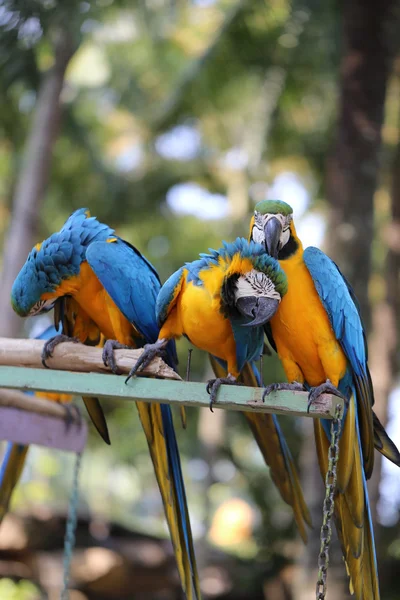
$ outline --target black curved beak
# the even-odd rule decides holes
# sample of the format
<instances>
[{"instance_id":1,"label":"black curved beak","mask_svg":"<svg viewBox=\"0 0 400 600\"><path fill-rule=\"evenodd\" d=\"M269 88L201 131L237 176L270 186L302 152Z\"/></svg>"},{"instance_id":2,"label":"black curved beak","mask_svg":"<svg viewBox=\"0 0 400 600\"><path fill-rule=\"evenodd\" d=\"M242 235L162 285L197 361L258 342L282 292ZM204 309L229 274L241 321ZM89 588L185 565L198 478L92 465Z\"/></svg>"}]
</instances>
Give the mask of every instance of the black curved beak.
<instances>
[{"instance_id":1,"label":"black curved beak","mask_svg":"<svg viewBox=\"0 0 400 600\"><path fill-rule=\"evenodd\" d=\"M243 316L253 319L249 322L242 325L244 326L249 327L262 326L273 317L279 306L279 300L263 297L258 298L252 297L242 297L237 300L236 307Z\"/></svg>"},{"instance_id":2,"label":"black curved beak","mask_svg":"<svg viewBox=\"0 0 400 600\"><path fill-rule=\"evenodd\" d=\"M276 217L271 217L267 222L264 228L266 250L269 255L277 259L278 254L280 238L282 231L282 226L280 222Z\"/></svg>"}]
</instances>

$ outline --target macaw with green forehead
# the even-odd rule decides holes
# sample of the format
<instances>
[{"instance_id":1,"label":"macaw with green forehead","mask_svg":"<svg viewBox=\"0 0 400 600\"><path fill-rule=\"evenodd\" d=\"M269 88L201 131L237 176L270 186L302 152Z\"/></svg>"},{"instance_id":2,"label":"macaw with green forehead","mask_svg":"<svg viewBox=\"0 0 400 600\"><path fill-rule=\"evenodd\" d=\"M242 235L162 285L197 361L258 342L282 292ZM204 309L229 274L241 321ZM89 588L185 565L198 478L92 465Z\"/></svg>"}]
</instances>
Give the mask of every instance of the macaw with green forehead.
<instances>
[{"instance_id":1,"label":"macaw with green forehead","mask_svg":"<svg viewBox=\"0 0 400 600\"><path fill-rule=\"evenodd\" d=\"M164 349L170 341L183 335L195 346L211 354L217 377L206 384L213 404L220 384L234 384L239 381L248 385L257 386L261 383L254 361L258 360L263 350L264 340L263 326L276 312L287 290L286 278L277 261L265 254L263 246L238 238L232 243L223 242L223 247L208 254L202 254L200 259L186 264L169 278L158 295L156 308L159 331L158 339L154 344L146 345L145 350L132 370L128 379ZM310 515L305 504L296 469L276 416L247 412L246 415L264 457L271 470L271 475L284 500L292 507L297 525L304 541L307 537L306 525L311 525Z\"/></svg>"},{"instance_id":2,"label":"macaw with green forehead","mask_svg":"<svg viewBox=\"0 0 400 600\"><path fill-rule=\"evenodd\" d=\"M350 581L350 589L358 600L380 600L373 530L366 481L371 476L374 462L374 447L400 467L400 454L373 412L374 394L367 362L368 356L366 337L354 292L334 262L315 246L304 249L295 229L292 208L283 201L265 200L257 204L250 225L250 239L263 245L266 253L278 260L287 277L288 289L276 313L265 328L269 340L281 359L289 384L274 384L266 389L267 394L273 389L308 389L310 403L323 391L343 396L347 400L340 444L340 456L338 466L337 491L335 498L335 518ZM330 441L330 421L314 419L315 438L320 469L324 480L328 469L328 449Z\"/></svg>"},{"instance_id":3,"label":"macaw with green forehead","mask_svg":"<svg viewBox=\"0 0 400 600\"><path fill-rule=\"evenodd\" d=\"M61 230L33 248L13 285L11 299L14 310L22 317L37 314L55 307L57 325L60 320L65 334L56 337L45 345L44 360L49 356L57 343L74 336L83 343L100 344L102 335L106 340L102 359L116 371L113 348L138 347L156 341L158 334L155 309L157 295L161 287L158 275L154 268L137 249L117 236L112 228L92 217L87 209L79 209L70 216ZM168 523L182 586L188 600L201 597L183 477L170 406L152 403L136 402L137 407L148 444ZM87 407L97 427L107 441L108 435L102 410L96 398ZM166 346L165 359L174 369L177 361L174 341Z\"/></svg>"}]
</instances>

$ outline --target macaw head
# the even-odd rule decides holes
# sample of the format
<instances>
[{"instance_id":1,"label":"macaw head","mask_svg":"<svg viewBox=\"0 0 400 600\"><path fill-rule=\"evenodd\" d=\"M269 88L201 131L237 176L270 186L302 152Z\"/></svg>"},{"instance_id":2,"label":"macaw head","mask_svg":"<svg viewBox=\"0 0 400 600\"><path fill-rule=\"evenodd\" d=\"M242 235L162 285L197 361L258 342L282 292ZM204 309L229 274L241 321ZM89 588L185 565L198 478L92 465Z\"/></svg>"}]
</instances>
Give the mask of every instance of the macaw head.
<instances>
[{"instance_id":1,"label":"macaw head","mask_svg":"<svg viewBox=\"0 0 400 600\"><path fill-rule=\"evenodd\" d=\"M281 260L287 258L296 252L301 245L301 243L297 236L293 221L293 210L290 205L282 201L276 200L263 200L256 204L255 211L250 224L250 240L264 245L266 252L271 256Z\"/></svg>"},{"instance_id":2,"label":"macaw head","mask_svg":"<svg viewBox=\"0 0 400 600\"><path fill-rule=\"evenodd\" d=\"M16 313L23 317L30 316L49 310L53 307L56 299L69 293L73 290L72 282L76 280L82 263L85 259L86 249L89 244L101 236L106 238L114 232L109 227L100 223L92 216L87 209L79 209L72 214L59 232L53 234L43 242L36 245L30 252L26 261L14 282L11 293L11 303Z\"/></svg>"},{"instance_id":3,"label":"macaw head","mask_svg":"<svg viewBox=\"0 0 400 600\"><path fill-rule=\"evenodd\" d=\"M264 246L239 238L232 244L224 244L224 248L229 250L231 257L227 267L221 290L222 310L228 316L241 316L243 326L261 326L271 319L277 311L283 295L287 292L287 279L277 260L266 254ZM236 245L237 251L231 254Z\"/></svg>"},{"instance_id":4,"label":"macaw head","mask_svg":"<svg viewBox=\"0 0 400 600\"><path fill-rule=\"evenodd\" d=\"M11 301L14 311L22 317L35 315L50 310L53 306L58 296L57 292L63 280L79 273L79 264L73 255L72 245L61 242L58 238L59 234L54 234L41 244L37 244L30 252L26 261L14 282L11 293Z\"/></svg>"}]
</instances>

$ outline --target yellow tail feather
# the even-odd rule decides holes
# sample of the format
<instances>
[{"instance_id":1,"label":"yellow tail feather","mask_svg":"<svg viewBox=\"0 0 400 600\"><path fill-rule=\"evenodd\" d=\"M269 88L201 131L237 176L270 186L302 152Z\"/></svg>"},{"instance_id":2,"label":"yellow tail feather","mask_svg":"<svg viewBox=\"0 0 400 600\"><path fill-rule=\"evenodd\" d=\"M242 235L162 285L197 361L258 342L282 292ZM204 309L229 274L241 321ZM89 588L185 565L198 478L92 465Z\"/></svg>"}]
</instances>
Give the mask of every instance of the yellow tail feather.
<instances>
[{"instance_id":1,"label":"yellow tail feather","mask_svg":"<svg viewBox=\"0 0 400 600\"><path fill-rule=\"evenodd\" d=\"M29 446L24 446L16 444L13 444L5 469L0 490L0 524L8 510L12 494L15 487L18 482L23 470L24 465Z\"/></svg>"},{"instance_id":2,"label":"yellow tail feather","mask_svg":"<svg viewBox=\"0 0 400 600\"><path fill-rule=\"evenodd\" d=\"M170 471L161 411L161 406L157 404L149 404L142 402L136 402L140 418L147 440L156 476L162 499L176 559L181 583L188 600L201 599L199 581L194 561L193 543L189 526L187 533L190 551L188 551L182 523L189 523L188 509L185 500L184 513L183 515L178 499L179 494ZM193 596L193 588L195 593Z\"/></svg>"},{"instance_id":3,"label":"yellow tail feather","mask_svg":"<svg viewBox=\"0 0 400 600\"><path fill-rule=\"evenodd\" d=\"M82 398L85 405L87 411L92 421L98 432L104 441L109 445L111 444L107 424L103 410L98 399L99 398L86 396Z\"/></svg>"},{"instance_id":4,"label":"yellow tail feather","mask_svg":"<svg viewBox=\"0 0 400 600\"><path fill-rule=\"evenodd\" d=\"M283 448L276 424L272 415L252 412L244 412L245 416L265 461L270 469L271 477L285 502L292 507L299 532L304 542L308 541L306 524L312 526L311 517L305 502L295 464L287 449ZM239 381L247 386L258 387L257 380L250 364L247 363L239 376ZM210 360L214 371L217 377L222 377L227 374L223 368L211 355Z\"/></svg>"},{"instance_id":5,"label":"yellow tail feather","mask_svg":"<svg viewBox=\"0 0 400 600\"><path fill-rule=\"evenodd\" d=\"M346 416L340 440L340 448L339 461L337 475L337 486L339 491L343 493L347 489L351 475L353 471L354 452L356 432L355 411L355 405L354 400L349 402Z\"/></svg>"},{"instance_id":6,"label":"yellow tail feather","mask_svg":"<svg viewBox=\"0 0 400 600\"><path fill-rule=\"evenodd\" d=\"M370 518L366 484L355 416L355 399L351 396L339 447L340 451L338 469L338 480L342 483L337 489L335 500L335 519L348 574L350 578L350 590L355 596L355 600L380 600L377 570L375 560L372 525ZM324 479L328 468L328 453L329 443L321 422L316 420L314 424L317 451L321 473ZM349 431L350 427L354 429L354 434Z\"/></svg>"}]
</instances>

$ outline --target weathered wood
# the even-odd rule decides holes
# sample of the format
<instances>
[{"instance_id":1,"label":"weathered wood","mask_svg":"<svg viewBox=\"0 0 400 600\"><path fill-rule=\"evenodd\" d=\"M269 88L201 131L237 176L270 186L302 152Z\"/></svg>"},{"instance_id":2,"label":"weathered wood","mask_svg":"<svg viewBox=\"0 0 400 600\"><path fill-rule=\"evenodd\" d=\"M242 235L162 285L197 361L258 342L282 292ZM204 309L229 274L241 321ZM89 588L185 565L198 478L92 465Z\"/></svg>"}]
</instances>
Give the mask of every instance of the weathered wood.
<instances>
[{"instance_id":1,"label":"weathered wood","mask_svg":"<svg viewBox=\"0 0 400 600\"><path fill-rule=\"evenodd\" d=\"M143 377L134 378L125 384L125 376L111 376L98 373L87 374L83 373L50 370L0 366L0 387L84 395L133 401L160 402L199 408L210 406L205 384L170 380L151 379ZM273 392L262 403L262 389L242 386L224 386L219 391L215 407L230 410L249 411L317 417L328 417L334 413L335 405L342 402L339 398L328 394L321 396L319 404L311 407L310 413L307 413L307 393L285 391Z\"/></svg>"},{"instance_id":2,"label":"weathered wood","mask_svg":"<svg viewBox=\"0 0 400 600\"><path fill-rule=\"evenodd\" d=\"M56 418L65 420L68 409L62 404L44 399L28 395L18 390L4 389L0 389L0 407L10 407ZM79 421L78 414L73 409L69 411L71 421Z\"/></svg>"},{"instance_id":3,"label":"weathered wood","mask_svg":"<svg viewBox=\"0 0 400 600\"><path fill-rule=\"evenodd\" d=\"M53 357L49 358L46 362L50 369L54 369L83 372L90 372L111 373L110 369L105 366L102 360L102 349L71 342L65 342L56 346ZM44 368L41 361L41 353L45 342L40 340L0 338L0 365L39 368ZM179 375L159 358L157 358L142 371L143 375L168 379L180 380ZM135 363L143 350L115 350L116 363L121 372L127 374Z\"/></svg>"},{"instance_id":4,"label":"weathered wood","mask_svg":"<svg viewBox=\"0 0 400 600\"><path fill-rule=\"evenodd\" d=\"M35 413L30 413L23 410L3 406L0 410L0 440L5 440L23 445L34 444L66 451L82 452L86 444L87 436L87 426L85 420L82 419L80 423L63 421L57 418Z\"/></svg>"}]
</instances>

